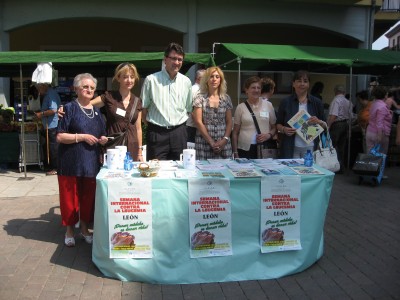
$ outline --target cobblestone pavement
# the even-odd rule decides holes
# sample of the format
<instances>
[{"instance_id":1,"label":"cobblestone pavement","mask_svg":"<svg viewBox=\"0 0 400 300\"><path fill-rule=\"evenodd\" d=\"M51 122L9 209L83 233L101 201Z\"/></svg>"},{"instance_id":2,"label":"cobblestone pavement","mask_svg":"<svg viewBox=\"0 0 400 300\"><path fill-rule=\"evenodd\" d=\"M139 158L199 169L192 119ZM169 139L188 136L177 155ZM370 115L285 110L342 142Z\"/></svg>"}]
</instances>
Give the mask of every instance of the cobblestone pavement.
<instances>
[{"instance_id":1,"label":"cobblestone pavement","mask_svg":"<svg viewBox=\"0 0 400 300\"><path fill-rule=\"evenodd\" d=\"M57 176L46 176L40 171L27 173L26 180L23 173L8 171L0 173L0 222L2 227L0 231L0 299L146 299L152 300L207 299L353 299L400 299L400 166L386 168L387 179L377 188L366 184L358 185L358 179L354 174L336 175L334 181L325 227L325 251L323 257L308 269L301 273L274 280L246 281L222 283L178 285L155 285L136 282L124 282L104 277L91 261L91 246L78 240L76 248L64 248L58 198Z\"/></svg>"}]
</instances>

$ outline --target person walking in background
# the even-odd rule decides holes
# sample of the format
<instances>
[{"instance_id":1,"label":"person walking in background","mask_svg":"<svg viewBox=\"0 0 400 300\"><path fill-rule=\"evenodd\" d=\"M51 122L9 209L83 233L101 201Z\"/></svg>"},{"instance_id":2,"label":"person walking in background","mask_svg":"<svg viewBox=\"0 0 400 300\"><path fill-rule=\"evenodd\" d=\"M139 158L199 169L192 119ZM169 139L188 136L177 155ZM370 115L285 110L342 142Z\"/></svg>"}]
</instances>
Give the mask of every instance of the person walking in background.
<instances>
[{"instance_id":1,"label":"person walking in background","mask_svg":"<svg viewBox=\"0 0 400 300\"><path fill-rule=\"evenodd\" d=\"M188 142L195 143L196 129L197 131L196 125L193 119L192 113L188 113L188 118L186 122L188 138ZM205 72L205 70L204 69L200 69L196 71L196 75L195 82L192 87L192 93L193 101L200 89L200 82Z\"/></svg>"},{"instance_id":2,"label":"person walking in background","mask_svg":"<svg viewBox=\"0 0 400 300\"><path fill-rule=\"evenodd\" d=\"M197 127L196 140L195 138L196 159L200 160L215 159L223 158L221 159L231 158L232 152L230 137L232 129L232 112L233 106L230 97L226 94L227 86L223 72L219 67L210 67L204 73L200 86L200 90L194 100L193 107L194 105L193 118Z\"/></svg>"},{"instance_id":3,"label":"person walking in background","mask_svg":"<svg viewBox=\"0 0 400 300\"><path fill-rule=\"evenodd\" d=\"M271 99L275 91L276 84L275 84L274 80L267 76L261 78L261 86L262 84L261 93L261 99L265 101L270 101L272 104ZM273 135L273 139L277 144L278 142L278 134L277 130L275 130L275 134ZM276 114L276 112L274 107L275 116Z\"/></svg>"},{"instance_id":4,"label":"person walking in background","mask_svg":"<svg viewBox=\"0 0 400 300\"><path fill-rule=\"evenodd\" d=\"M328 120L327 121L332 142L333 147L336 149L340 166L340 170L336 173L343 173L345 165L346 149L349 127L352 117L352 104L345 96L345 89L343 85L336 85L334 89L335 96L330 105L329 110Z\"/></svg>"},{"instance_id":5,"label":"person walking in background","mask_svg":"<svg viewBox=\"0 0 400 300\"><path fill-rule=\"evenodd\" d=\"M260 97L264 100L270 100L274 93L276 84L275 83L270 77L266 76L266 77L261 78L261 83L262 87L261 89L261 93Z\"/></svg>"},{"instance_id":6,"label":"person walking in background","mask_svg":"<svg viewBox=\"0 0 400 300\"><path fill-rule=\"evenodd\" d=\"M64 116L59 123L57 130L57 140L60 144L59 148L58 163L58 177L62 225L66 227L64 244L69 247L75 246L74 230L74 226L80 219L80 224L81 228L80 237L90 244L92 243L92 235L89 231L89 223L93 221L96 184L96 176L99 171L100 167L99 157L100 149L99 145L104 145L107 141L105 134L105 126L104 121L99 109L93 106L90 101L93 97L97 81L89 72L75 76L73 84L74 88L77 95L77 99L66 104L64 108Z\"/></svg>"},{"instance_id":7,"label":"person walking in background","mask_svg":"<svg viewBox=\"0 0 400 300\"><path fill-rule=\"evenodd\" d=\"M365 154L367 150L366 147L366 129L368 125L369 119L369 112L372 102L368 97L368 90L364 90L357 93L356 96L361 107L361 108L357 116L357 121L360 127L361 133L362 133L363 145L363 151Z\"/></svg>"},{"instance_id":8,"label":"person walking in background","mask_svg":"<svg viewBox=\"0 0 400 300\"><path fill-rule=\"evenodd\" d=\"M319 99L320 99L323 104L324 110L325 119L327 119L328 114L329 104L328 103L324 103L322 95L324 88L324 84L320 81L318 81L313 84L313 85L310 92L311 95Z\"/></svg>"},{"instance_id":9,"label":"person walking in background","mask_svg":"<svg viewBox=\"0 0 400 300\"><path fill-rule=\"evenodd\" d=\"M316 81L318 82L315 82L311 90L310 94L315 97L319 99L323 102L322 95L323 90L324 88L324 84L320 81Z\"/></svg>"},{"instance_id":10,"label":"person walking in background","mask_svg":"<svg viewBox=\"0 0 400 300\"><path fill-rule=\"evenodd\" d=\"M299 111L302 110L307 111L311 116L307 123L312 124L318 124L326 129L325 119L323 105L321 100L313 96L308 93L310 80L308 71L300 70L295 73L292 81L292 85L294 92L292 95L282 100L280 103L277 116L277 128L280 133L280 158L286 159L293 158L303 158L307 150L316 150L318 143L318 139L315 139L313 143L308 144L299 137L296 133L296 129L289 126L287 122Z\"/></svg>"},{"instance_id":11,"label":"person walking in background","mask_svg":"<svg viewBox=\"0 0 400 300\"><path fill-rule=\"evenodd\" d=\"M387 94L385 102L390 110L393 112L393 117L392 122L393 124L397 124L398 118L399 120L400 110L400 89L398 88L393 88L395 89L390 89Z\"/></svg>"},{"instance_id":12,"label":"person walking in background","mask_svg":"<svg viewBox=\"0 0 400 300\"><path fill-rule=\"evenodd\" d=\"M261 79L257 76L252 76L247 79L244 84L245 93L247 97L246 101L254 114L261 132L260 135L257 131L253 117L245 102L238 105L234 115L234 126L232 136L232 144L234 156L236 158L242 158L257 159L257 145L273 139L275 132L276 114L271 102L267 101L261 99Z\"/></svg>"},{"instance_id":13,"label":"person walking in background","mask_svg":"<svg viewBox=\"0 0 400 300\"><path fill-rule=\"evenodd\" d=\"M387 154L392 121L392 112L388 108L385 102L385 98L387 93L386 89L382 86L379 85L374 87L371 94L374 99L370 109L369 123L366 132L366 138L367 152L369 153L371 149L377 144L380 144L380 152L386 154Z\"/></svg>"},{"instance_id":14,"label":"person walking in background","mask_svg":"<svg viewBox=\"0 0 400 300\"><path fill-rule=\"evenodd\" d=\"M186 121L188 118L188 113L192 112L193 101L192 96L192 85L190 79L179 72L182 66L185 55L183 47L176 43L170 43L164 53L164 57L165 69L146 77L142 87L141 96L143 103L142 119L147 125L146 139L147 141L147 159L174 160L180 160L180 155L187 146L187 140Z\"/></svg>"},{"instance_id":15,"label":"person walking in background","mask_svg":"<svg viewBox=\"0 0 400 300\"><path fill-rule=\"evenodd\" d=\"M46 141L46 152L48 160L48 167L49 169L46 173L46 175L57 175L57 160L58 146L56 138L56 134L58 122L58 116L57 111L61 104L61 99L56 90L52 88L49 84L44 83L40 83L35 86L42 97L43 95L43 100L40 112L35 113L37 118L41 120L45 131Z\"/></svg>"}]
</instances>

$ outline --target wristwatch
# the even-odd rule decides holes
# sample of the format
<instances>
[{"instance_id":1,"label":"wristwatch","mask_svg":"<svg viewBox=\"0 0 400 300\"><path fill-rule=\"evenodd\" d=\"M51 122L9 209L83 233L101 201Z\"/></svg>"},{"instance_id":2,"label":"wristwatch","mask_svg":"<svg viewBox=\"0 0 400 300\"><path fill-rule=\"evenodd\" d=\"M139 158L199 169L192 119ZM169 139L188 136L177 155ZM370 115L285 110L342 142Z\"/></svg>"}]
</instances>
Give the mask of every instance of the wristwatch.
<instances>
[{"instance_id":1,"label":"wristwatch","mask_svg":"<svg viewBox=\"0 0 400 300\"><path fill-rule=\"evenodd\" d=\"M222 137L229 142L230 140L230 138L226 136Z\"/></svg>"}]
</instances>

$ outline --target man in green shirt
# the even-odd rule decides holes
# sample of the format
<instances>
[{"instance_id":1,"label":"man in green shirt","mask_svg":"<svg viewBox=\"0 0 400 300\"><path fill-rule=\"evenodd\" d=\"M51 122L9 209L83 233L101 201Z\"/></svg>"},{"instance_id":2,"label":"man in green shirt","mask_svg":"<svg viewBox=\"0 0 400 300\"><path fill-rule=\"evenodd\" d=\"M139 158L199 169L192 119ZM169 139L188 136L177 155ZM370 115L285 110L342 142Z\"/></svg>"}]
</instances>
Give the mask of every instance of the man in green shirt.
<instances>
[{"instance_id":1,"label":"man in green shirt","mask_svg":"<svg viewBox=\"0 0 400 300\"><path fill-rule=\"evenodd\" d=\"M158 72L147 76L144 82L141 93L141 97L143 104L142 119L147 125L147 131L146 135L147 145L147 160L153 159L166 160L180 160L180 155L187 146L187 139L186 122L188 115L192 110L192 99L191 82L189 78L179 72L182 66L185 54L183 48L178 44L174 43L170 43L164 53L164 58L165 68Z\"/></svg>"}]
</instances>

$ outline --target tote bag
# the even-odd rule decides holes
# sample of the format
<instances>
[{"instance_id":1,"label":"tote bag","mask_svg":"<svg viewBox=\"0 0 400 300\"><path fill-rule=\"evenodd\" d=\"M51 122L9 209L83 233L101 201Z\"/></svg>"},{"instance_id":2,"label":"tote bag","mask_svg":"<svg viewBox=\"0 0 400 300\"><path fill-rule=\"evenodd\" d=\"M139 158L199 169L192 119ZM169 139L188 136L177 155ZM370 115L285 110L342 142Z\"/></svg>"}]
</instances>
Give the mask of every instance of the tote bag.
<instances>
[{"instance_id":1,"label":"tote bag","mask_svg":"<svg viewBox=\"0 0 400 300\"><path fill-rule=\"evenodd\" d=\"M321 139L321 135L323 135L323 132L319 137L319 143L318 148L313 154L315 163L324 168L331 171L332 172L336 172L340 170L340 164L338 160L336 149L332 146L332 142L328 131L326 135L326 140L324 144L322 143Z\"/></svg>"}]
</instances>

